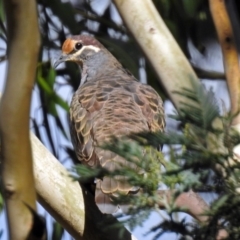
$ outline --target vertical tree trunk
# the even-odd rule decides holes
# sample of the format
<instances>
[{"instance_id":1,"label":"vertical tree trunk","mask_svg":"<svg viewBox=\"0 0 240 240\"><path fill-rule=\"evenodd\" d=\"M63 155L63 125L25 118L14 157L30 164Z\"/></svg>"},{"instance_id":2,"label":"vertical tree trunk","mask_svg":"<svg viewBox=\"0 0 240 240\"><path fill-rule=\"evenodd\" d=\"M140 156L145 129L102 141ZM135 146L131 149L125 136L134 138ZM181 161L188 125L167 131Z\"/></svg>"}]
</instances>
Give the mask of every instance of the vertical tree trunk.
<instances>
[{"instance_id":1,"label":"vertical tree trunk","mask_svg":"<svg viewBox=\"0 0 240 240\"><path fill-rule=\"evenodd\" d=\"M4 0L7 19L8 39L8 59L9 59L6 84L2 99L0 113L0 121L2 152L2 173L3 191L6 205L10 239L18 240L22 239L26 239L30 237L30 233L33 223L33 217L29 207L36 210L36 197L33 173L32 156L29 135L29 115L31 95L35 77L40 40L36 5L36 1L20 0L22 1L12 0Z\"/></svg>"}]
</instances>

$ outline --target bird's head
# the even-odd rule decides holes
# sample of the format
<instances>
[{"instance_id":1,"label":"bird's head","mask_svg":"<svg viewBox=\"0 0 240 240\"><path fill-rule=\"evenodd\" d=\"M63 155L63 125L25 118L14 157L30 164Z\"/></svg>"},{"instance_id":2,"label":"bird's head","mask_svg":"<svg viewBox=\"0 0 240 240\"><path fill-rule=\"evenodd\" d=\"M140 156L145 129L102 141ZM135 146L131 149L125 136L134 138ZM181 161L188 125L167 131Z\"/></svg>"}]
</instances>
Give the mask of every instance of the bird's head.
<instances>
[{"instance_id":1,"label":"bird's head","mask_svg":"<svg viewBox=\"0 0 240 240\"><path fill-rule=\"evenodd\" d=\"M103 45L94 38L90 36L84 35L80 35L76 36L70 36L72 37L66 39L62 47L62 53L59 58L55 61L54 66L55 69L60 63L68 61L76 62L78 64L82 67L83 63L94 56L98 55L96 54L98 53L104 49Z\"/></svg>"}]
</instances>

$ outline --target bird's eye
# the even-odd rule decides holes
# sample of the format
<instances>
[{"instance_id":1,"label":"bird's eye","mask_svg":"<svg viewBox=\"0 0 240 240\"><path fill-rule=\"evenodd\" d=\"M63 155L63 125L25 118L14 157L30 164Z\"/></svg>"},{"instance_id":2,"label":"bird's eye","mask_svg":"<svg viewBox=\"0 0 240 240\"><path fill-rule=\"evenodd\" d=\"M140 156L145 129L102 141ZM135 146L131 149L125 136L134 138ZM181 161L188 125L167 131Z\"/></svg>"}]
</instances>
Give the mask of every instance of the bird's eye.
<instances>
[{"instance_id":1,"label":"bird's eye","mask_svg":"<svg viewBox=\"0 0 240 240\"><path fill-rule=\"evenodd\" d=\"M78 42L75 44L75 49L78 50L80 50L82 47L83 46L82 43Z\"/></svg>"}]
</instances>

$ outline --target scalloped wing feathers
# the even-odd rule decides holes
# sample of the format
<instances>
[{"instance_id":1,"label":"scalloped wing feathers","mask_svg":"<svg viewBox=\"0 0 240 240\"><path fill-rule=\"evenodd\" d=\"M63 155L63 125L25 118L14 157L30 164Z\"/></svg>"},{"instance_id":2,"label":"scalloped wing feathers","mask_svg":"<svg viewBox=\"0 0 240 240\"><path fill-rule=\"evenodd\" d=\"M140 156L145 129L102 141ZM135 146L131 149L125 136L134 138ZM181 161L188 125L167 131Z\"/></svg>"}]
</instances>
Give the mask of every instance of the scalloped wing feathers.
<instances>
[{"instance_id":1,"label":"scalloped wing feathers","mask_svg":"<svg viewBox=\"0 0 240 240\"><path fill-rule=\"evenodd\" d=\"M105 78L87 82L81 87L77 91L74 95L71 105L70 114L72 139L76 154L78 159L83 163L93 167L100 165L110 171L117 169L122 166L128 166L134 168L135 166L119 156L111 152L95 147L110 140L112 136L117 137L121 137L133 133L144 131L163 131L165 123L164 118L164 112L161 99L154 89L150 86L139 83L129 74L125 74L105 77ZM121 178L121 179L105 177L102 180L98 179L97 182L95 200L102 212L109 213L116 211L116 207L111 204L110 196L119 192L127 194L132 191L136 191L135 187L128 184L127 179Z\"/></svg>"}]
</instances>

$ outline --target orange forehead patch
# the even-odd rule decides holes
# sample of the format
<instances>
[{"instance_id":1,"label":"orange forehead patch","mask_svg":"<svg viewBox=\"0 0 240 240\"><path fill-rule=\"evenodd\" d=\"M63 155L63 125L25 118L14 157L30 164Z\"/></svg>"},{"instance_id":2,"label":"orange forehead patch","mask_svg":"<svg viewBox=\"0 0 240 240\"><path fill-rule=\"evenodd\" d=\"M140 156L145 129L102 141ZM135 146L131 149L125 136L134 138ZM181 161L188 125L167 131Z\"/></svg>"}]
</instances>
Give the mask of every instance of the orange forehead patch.
<instances>
[{"instance_id":1,"label":"orange forehead patch","mask_svg":"<svg viewBox=\"0 0 240 240\"><path fill-rule=\"evenodd\" d=\"M74 50L75 43L77 42L77 41L70 39L66 39L62 47L62 52L66 54L68 54Z\"/></svg>"}]
</instances>

